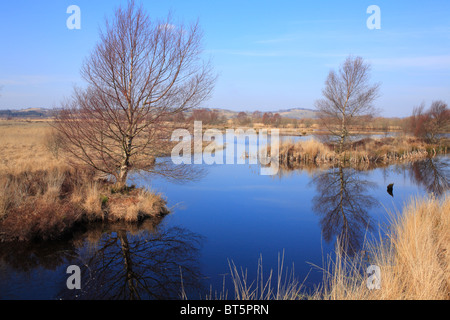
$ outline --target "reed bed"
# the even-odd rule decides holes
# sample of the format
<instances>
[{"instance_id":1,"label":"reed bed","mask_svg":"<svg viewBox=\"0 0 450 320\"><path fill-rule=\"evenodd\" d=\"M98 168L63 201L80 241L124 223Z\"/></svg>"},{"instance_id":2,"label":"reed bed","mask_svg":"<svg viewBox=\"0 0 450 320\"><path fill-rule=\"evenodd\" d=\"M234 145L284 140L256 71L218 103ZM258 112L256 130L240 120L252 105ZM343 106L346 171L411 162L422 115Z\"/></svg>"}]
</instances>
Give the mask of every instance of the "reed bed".
<instances>
[{"instance_id":1,"label":"reed bed","mask_svg":"<svg viewBox=\"0 0 450 320\"><path fill-rule=\"evenodd\" d=\"M211 287L209 293L200 298L207 300L226 300L230 298L234 300L296 300L304 298L303 289L303 283L299 281L294 274L294 268L290 269L284 266L284 252L278 255L278 264L276 274L272 268L268 273L264 272L262 255L258 260L256 279L252 280L248 278L248 270L241 267L237 267L233 261L228 260L229 270L229 275L234 289L233 293L229 293L225 287L226 280L224 275L223 288L219 291L215 290ZM181 287L181 298L187 300L190 298L184 290L183 285L183 278L181 274L182 289Z\"/></svg>"},{"instance_id":2,"label":"reed bed","mask_svg":"<svg viewBox=\"0 0 450 320\"><path fill-rule=\"evenodd\" d=\"M401 162L411 162L438 155L439 154L446 154L448 150L448 142L446 141L438 145L431 145L412 137L398 137L394 138L381 138L377 139L367 138L349 144L344 152L340 154L335 151L333 145L321 142L313 138L309 140L296 142L288 141L284 142L279 145L279 161L281 166L290 167L295 167L307 164L316 164L320 165L327 164L336 164L343 163L347 165L376 164L389 164ZM268 151L270 152L270 146Z\"/></svg>"}]
</instances>

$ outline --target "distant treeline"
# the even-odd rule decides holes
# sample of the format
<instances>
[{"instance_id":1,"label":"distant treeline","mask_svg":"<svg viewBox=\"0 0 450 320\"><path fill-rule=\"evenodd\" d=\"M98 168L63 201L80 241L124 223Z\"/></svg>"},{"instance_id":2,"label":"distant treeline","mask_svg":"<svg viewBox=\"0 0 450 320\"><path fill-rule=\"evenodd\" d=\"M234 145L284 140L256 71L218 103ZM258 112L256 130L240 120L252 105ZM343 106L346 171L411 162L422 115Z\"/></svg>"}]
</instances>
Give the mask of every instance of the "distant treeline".
<instances>
[{"instance_id":1,"label":"distant treeline","mask_svg":"<svg viewBox=\"0 0 450 320\"><path fill-rule=\"evenodd\" d=\"M200 121L204 124L209 125L223 125L225 124L239 126L252 126L256 124L261 124L272 127L285 128L306 128L317 129L321 128L320 118L310 116L302 118L292 117L282 112L263 112L259 111L249 112L235 112L231 114L209 109L195 109L188 113L178 114L165 120L170 121L188 121L186 122ZM359 117L355 124L348 129L359 131L374 130L386 132L391 131L397 131L406 130L410 122L410 117L400 118L392 118L366 116Z\"/></svg>"}]
</instances>

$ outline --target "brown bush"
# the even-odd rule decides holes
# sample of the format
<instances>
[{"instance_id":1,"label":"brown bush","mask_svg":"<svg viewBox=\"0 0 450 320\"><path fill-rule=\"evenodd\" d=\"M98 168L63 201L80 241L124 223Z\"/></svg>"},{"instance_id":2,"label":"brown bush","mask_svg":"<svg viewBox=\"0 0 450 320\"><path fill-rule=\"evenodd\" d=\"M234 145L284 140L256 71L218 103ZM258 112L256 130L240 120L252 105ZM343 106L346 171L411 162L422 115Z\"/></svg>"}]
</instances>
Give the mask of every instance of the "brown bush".
<instances>
[{"instance_id":1,"label":"brown bush","mask_svg":"<svg viewBox=\"0 0 450 320\"><path fill-rule=\"evenodd\" d=\"M10 211L7 217L1 221L0 226L1 234L1 241L17 241L44 240L53 240L62 238L66 236L76 227L77 223L81 223L82 211L71 203L67 201L61 203L49 202L41 200L35 200L25 204Z\"/></svg>"}]
</instances>

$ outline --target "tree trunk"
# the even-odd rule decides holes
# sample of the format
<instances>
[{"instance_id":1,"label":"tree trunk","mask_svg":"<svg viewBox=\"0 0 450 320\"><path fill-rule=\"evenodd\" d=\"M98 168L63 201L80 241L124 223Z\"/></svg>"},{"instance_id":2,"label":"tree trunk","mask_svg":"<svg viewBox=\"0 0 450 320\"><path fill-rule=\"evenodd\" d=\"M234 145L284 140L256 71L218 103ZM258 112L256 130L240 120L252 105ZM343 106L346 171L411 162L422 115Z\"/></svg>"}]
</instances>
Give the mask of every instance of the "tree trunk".
<instances>
[{"instance_id":1,"label":"tree trunk","mask_svg":"<svg viewBox=\"0 0 450 320\"><path fill-rule=\"evenodd\" d=\"M122 165L121 165L118 177L116 184L119 189L123 189L126 186L127 182L127 178L130 168L130 157L132 145L132 140L133 139L128 136L126 139L127 143L126 144L125 150L123 150L123 157L124 157Z\"/></svg>"},{"instance_id":2,"label":"tree trunk","mask_svg":"<svg viewBox=\"0 0 450 320\"><path fill-rule=\"evenodd\" d=\"M344 147L345 137L344 133L342 133L340 138L339 147L339 154L341 155L343 152Z\"/></svg>"},{"instance_id":3,"label":"tree trunk","mask_svg":"<svg viewBox=\"0 0 450 320\"><path fill-rule=\"evenodd\" d=\"M117 234L121 244L121 251L123 259L124 265L124 269L126 282L126 286L128 290L128 298L131 300L135 300L140 299L139 293L137 289L136 282L136 277L135 273L133 269L133 263L131 255L129 243L126 232L121 231Z\"/></svg>"},{"instance_id":4,"label":"tree trunk","mask_svg":"<svg viewBox=\"0 0 450 320\"><path fill-rule=\"evenodd\" d=\"M341 133L339 145L339 152L340 164L343 165L344 159L344 155L343 155L345 139L347 135L347 132L345 124L345 118L343 118L342 121L341 129Z\"/></svg>"},{"instance_id":5,"label":"tree trunk","mask_svg":"<svg viewBox=\"0 0 450 320\"><path fill-rule=\"evenodd\" d=\"M116 185L118 189L123 189L126 185L129 168L127 163L124 163L120 168L120 169L117 181L116 180Z\"/></svg>"}]
</instances>

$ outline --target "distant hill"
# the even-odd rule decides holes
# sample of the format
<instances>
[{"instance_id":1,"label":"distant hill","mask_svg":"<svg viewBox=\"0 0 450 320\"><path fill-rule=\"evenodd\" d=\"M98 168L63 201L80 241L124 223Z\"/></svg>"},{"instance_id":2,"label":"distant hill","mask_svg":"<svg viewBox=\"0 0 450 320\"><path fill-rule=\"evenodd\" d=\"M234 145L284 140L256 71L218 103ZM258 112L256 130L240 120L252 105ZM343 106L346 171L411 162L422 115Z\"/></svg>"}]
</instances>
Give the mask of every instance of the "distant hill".
<instances>
[{"instance_id":1,"label":"distant hill","mask_svg":"<svg viewBox=\"0 0 450 320\"><path fill-rule=\"evenodd\" d=\"M52 111L54 111L50 109L38 108L26 108L28 109L12 110L0 110L0 118L50 118L52 115Z\"/></svg>"},{"instance_id":2,"label":"distant hill","mask_svg":"<svg viewBox=\"0 0 450 320\"><path fill-rule=\"evenodd\" d=\"M283 117L298 119L309 118L316 118L317 116L317 111L311 109L299 108L293 108L291 109L281 110L277 112Z\"/></svg>"}]
</instances>

